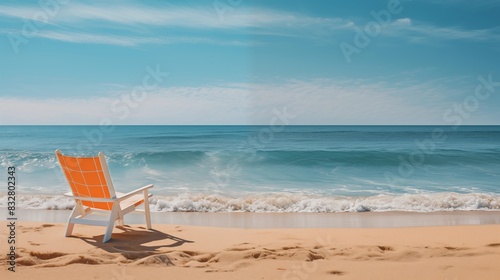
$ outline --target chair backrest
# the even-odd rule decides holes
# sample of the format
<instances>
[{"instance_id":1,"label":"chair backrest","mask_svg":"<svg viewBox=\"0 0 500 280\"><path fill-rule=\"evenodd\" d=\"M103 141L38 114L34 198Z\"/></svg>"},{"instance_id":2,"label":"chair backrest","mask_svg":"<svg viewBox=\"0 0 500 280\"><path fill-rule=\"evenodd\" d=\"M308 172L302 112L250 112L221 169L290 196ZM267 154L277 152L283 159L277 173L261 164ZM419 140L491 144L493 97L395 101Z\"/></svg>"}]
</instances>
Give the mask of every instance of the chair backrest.
<instances>
[{"instance_id":1,"label":"chair backrest","mask_svg":"<svg viewBox=\"0 0 500 280\"><path fill-rule=\"evenodd\" d=\"M73 157L63 155L60 150L56 150L56 155L70 187L74 196L82 197L103 198L115 198L116 194L113 185L108 169L105 158L103 153L101 152L95 157ZM81 201L83 205L94 208L106 210L111 210L113 206L113 202L93 202L82 199Z\"/></svg>"}]
</instances>

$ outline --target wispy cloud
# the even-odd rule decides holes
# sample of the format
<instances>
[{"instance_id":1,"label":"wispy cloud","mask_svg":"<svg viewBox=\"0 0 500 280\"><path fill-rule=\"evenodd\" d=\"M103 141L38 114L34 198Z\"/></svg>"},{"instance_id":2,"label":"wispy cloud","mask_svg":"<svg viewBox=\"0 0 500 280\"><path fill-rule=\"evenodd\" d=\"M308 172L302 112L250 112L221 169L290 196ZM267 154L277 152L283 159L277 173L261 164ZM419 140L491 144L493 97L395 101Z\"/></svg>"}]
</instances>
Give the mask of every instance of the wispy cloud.
<instances>
[{"instance_id":1,"label":"wispy cloud","mask_svg":"<svg viewBox=\"0 0 500 280\"><path fill-rule=\"evenodd\" d=\"M487 29L479 29L469 30L457 27L441 27L426 23L420 22L416 22L409 18L401 18L384 27L383 34L389 36L395 36L408 39L417 42L420 40L428 39L437 40L461 40L484 41L500 41L500 28L496 27Z\"/></svg>"},{"instance_id":2,"label":"wispy cloud","mask_svg":"<svg viewBox=\"0 0 500 280\"><path fill-rule=\"evenodd\" d=\"M221 20L212 5L204 7L180 6L165 6L155 7L129 4L115 5L92 5L72 3L70 5L62 7L60 12L51 20L55 23L63 24L68 23L77 23L93 21L99 21L116 24L129 25L142 25L168 27L181 27L203 29L227 29L250 28L285 27L292 28L297 27L324 26L330 28L347 28L347 23L343 19L314 17L302 14L258 8L240 8L231 13ZM10 6L0 5L0 14L8 17L30 19L40 8L29 6Z\"/></svg>"},{"instance_id":3,"label":"wispy cloud","mask_svg":"<svg viewBox=\"0 0 500 280\"><path fill-rule=\"evenodd\" d=\"M98 44L122 46L127 46L131 47L149 44L169 45L170 44L197 44L220 45L242 46L257 45L260 43L256 41L244 41L236 40L214 39L203 37L171 37L167 38L161 37L146 37L130 35L125 36L115 35L103 35L78 32L58 31L49 31L41 30L41 31L30 34L30 37L42 38L47 39L65 42L75 43ZM0 29L0 34L6 34L22 36L21 32L17 30L7 29Z\"/></svg>"},{"instance_id":4,"label":"wispy cloud","mask_svg":"<svg viewBox=\"0 0 500 280\"><path fill-rule=\"evenodd\" d=\"M104 44L124 46L135 46L143 44L157 44L162 43L162 40L155 38L140 38L136 37L116 36L89 34L78 33L62 32L43 31L36 34L36 37L49 39L67 42L78 43L83 43Z\"/></svg>"},{"instance_id":5,"label":"wispy cloud","mask_svg":"<svg viewBox=\"0 0 500 280\"><path fill-rule=\"evenodd\" d=\"M247 29L252 28L254 34L289 36L297 35L280 29L307 28L319 29L324 28L346 28L346 24L340 19L317 18L292 13L261 9L240 9L221 20L211 5L204 8L196 7L168 6L154 7L135 4L109 5L101 4L91 5L85 4L71 3L66 6L61 6L57 12L46 21L34 24L36 32L29 36L74 43L108 44L122 46L135 46L147 44L176 44L181 43L244 46L260 44L254 39L243 40L240 35L247 35L251 34ZM44 11L38 6L8 6L0 4L0 17L18 20L37 22L41 17L34 16ZM21 35L21 26L16 30L0 30L0 32ZM178 28L184 28L186 36L170 36L171 30L176 34L181 33ZM204 33L200 37L200 33L208 30L225 32L227 33ZM149 38L144 34L150 34Z\"/></svg>"},{"instance_id":6,"label":"wispy cloud","mask_svg":"<svg viewBox=\"0 0 500 280\"><path fill-rule=\"evenodd\" d=\"M121 91L111 96L98 98L62 99L26 99L7 97L0 98L0 124L96 124L104 118L111 119L114 124L268 124L273 114L273 109L286 111L296 116L293 124L443 124L443 113L455 103L462 102L463 97L473 93L474 86L464 89L461 95L451 94L452 89L438 81L430 83L406 82L397 86L379 81L316 79L314 80L290 80L280 84L227 84L219 86L160 88L149 93L146 99L127 109L131 112L125 118L121 115L127 103L121 101L123 96L131 95L129 91ZM500 118L499 114L493 104L484 104L466 121L472 123L489 123ZM448 99L440 98L447 95Z\"/></svg>"},{"instance_id":7,"label":"wispy cloud","mask_svg":"<svg viewBox=\"0 0 500 280\"><path fill-rule=\"evenodd\" d=\"M48 19L48 24L35 37L74 43L108 44L122 46L135 46L149 44L176 44L181 43L244 46L251 46L259 44L253 39L240 37L249 35L284 36L292 38L312 39L333 44L339 32L355 32L355 26L362 27L373 18L363 19L320 17L297 12L282 11L256 7L240 7L231 11L221 20L212 5L201 6L176 6L170 5L148 6L130 3L115 5L99 2L94 5L72 2L67 5L61 6L58 13ZM399 18L382 27L382 36L393 37L415 43L424 43L448 40L489 41L500 42L500 28L496 27L481 29L469 29L453 26L439 26L408 18ZM35 6L14 6L0 5L0 17L15 19L32 20L42 8ZM181 31L188 36L166 36L173 31L178 35ZM486 0L484 2L498 2L500 1Z\"/></svg>"},{"instance_id":8,"label":"wispy cloud","mask_svg":"<svg viewBox=\"0 0 500 280\"><path fill-rule=\"evenodd\" d=\"M49 19L46 31L35 35L44 38L75 43L110 44L124 46L135 46L145 44L165 44L182 43L232 45L254 45L255 42L228 39L228 36L249 35L283 36L309 38L325 41L334 40L336 32L354 32L354 26L364 26L365 22L358 19L311 16L303 13L283 11L261 8L239 8L228 13L222 21L211 4L204 7L163 5L155 7L128 3L117 5L98 3L92 5L72 2L67 5L61 6L59 12ZM382 27L382 35L396 37L418 43L430 40L447 40L500 41L500 31L497 27L473 30L457 27L443 27L407 18L400 18ZM9 18L33 20L34 16L42 8L34 6L12 6L0 5L0 16ZM198 36L172 37L160 36L171 30L178 32L180 28L189 29L189 32L219 31L218 38L205 38ZM151 34L157 34L153 37L144 37L144 27ZM125 34L116 31L126 27L130 31Z\"/></svg>"}]
</instances>

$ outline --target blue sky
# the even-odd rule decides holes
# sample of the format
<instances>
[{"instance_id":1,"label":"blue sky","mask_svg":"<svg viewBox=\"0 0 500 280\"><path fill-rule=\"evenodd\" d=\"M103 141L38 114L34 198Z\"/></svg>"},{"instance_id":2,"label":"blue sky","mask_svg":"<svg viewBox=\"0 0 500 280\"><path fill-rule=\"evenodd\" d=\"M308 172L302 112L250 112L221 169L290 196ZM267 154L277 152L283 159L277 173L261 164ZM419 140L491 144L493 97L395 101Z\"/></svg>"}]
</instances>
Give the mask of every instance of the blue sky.
<instances>
[{"instance_id":1,"label":"blue sky","mask_svg":"<svg viewBox=\"0 0 500 280\"><path fill-rule=\"evenodd\" d=\"M276 111L285 111L294 116L289 124L500 124L500 46L500 1L495 0L349 1L259 1L251 0L163 1L85 1L51 0L47 1L1 1L0 10L0 124L98 124L104 120L117 124L268 124ZM478 77L491 82L481 83ZM382 15L378 22L375 14Z\"/></svg>"}]
</instances>

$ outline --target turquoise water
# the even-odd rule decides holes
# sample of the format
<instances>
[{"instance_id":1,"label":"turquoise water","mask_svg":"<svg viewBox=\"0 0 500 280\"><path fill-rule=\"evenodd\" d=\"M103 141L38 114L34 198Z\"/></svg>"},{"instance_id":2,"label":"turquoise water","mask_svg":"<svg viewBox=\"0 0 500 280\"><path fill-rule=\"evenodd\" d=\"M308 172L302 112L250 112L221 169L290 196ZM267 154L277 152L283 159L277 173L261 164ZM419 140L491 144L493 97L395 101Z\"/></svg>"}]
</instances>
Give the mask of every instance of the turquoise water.
<instances>
[{"instance_id":1,"label":"turquoise water","mask_svg":"<svg viewBox=\"0 0 500 280\"><path fill-rule=\"evenodd\" d=\"M0 164L2 168L13 165L17 167L21 205L26 208L70 209L73 203L60 195L69 190L54 157L54 150L61 149L64 154L81 155L92 155L102 150L107 157L116 190L124 192L149 183L155 183L153 209L159 211L242 211L303 212L370 211L406 210L411 211L465 210L475 209L500 210L500 126L464 126L460 127L440 126L294 126L278 127L256 126L117 126L110 129L97 126L0 126Z\"/></svg>"}]
</instances>

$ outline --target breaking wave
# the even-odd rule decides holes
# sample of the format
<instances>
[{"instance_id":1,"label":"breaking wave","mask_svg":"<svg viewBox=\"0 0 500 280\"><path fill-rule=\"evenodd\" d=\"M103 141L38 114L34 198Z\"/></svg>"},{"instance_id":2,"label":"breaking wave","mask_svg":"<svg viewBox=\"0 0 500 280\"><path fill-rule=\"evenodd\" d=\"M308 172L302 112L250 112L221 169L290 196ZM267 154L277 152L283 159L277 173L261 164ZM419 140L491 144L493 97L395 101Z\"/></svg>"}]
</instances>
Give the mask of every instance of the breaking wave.
<instances>
[{"instance_id":1,"label":"breaking wave","mask_svg":"<svg viewBox=\"0 0 500 280\"><path fill-rule=\"evenodd\" d=\"M300 212L313 213L356 212L383 212L392 211L425 212L451 211L490 210L500 211L500 196L481 193L468 194L446 193L388 195L384 194L364 197L342 196L323 196L304 194L270 193L237 197L232 197L214 194L202 194L184 193L173 196L154 196L151 200L151 210L158 212L249 212L296 213ZM66 209L72 209L74 202L69 198L59 195L34 195L18 194L18 207L29 209L49 209L53 210ZM6 207L6 195L0 195L0 207Z\"/></svg>"}]
</instances>

